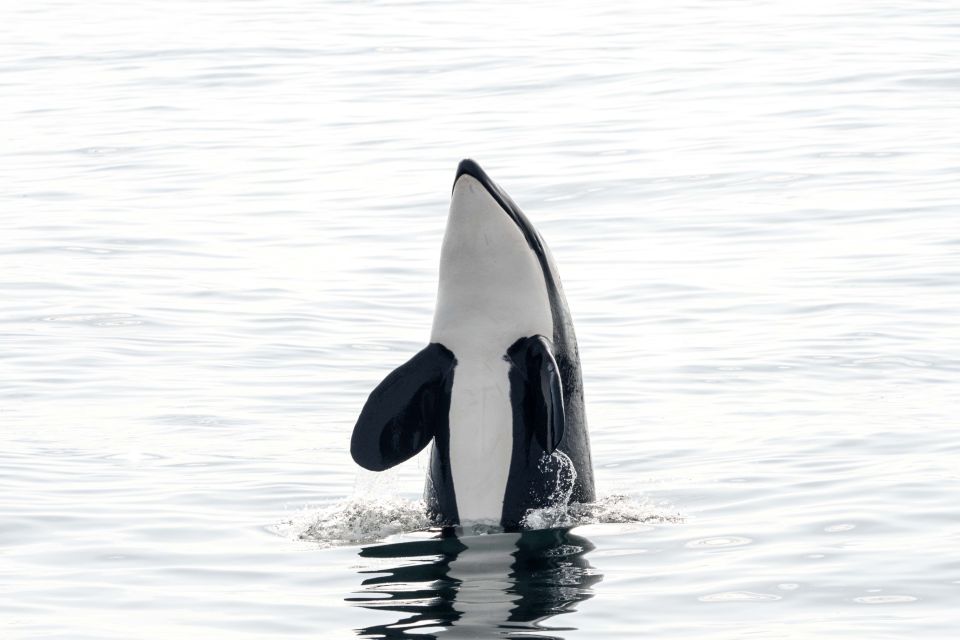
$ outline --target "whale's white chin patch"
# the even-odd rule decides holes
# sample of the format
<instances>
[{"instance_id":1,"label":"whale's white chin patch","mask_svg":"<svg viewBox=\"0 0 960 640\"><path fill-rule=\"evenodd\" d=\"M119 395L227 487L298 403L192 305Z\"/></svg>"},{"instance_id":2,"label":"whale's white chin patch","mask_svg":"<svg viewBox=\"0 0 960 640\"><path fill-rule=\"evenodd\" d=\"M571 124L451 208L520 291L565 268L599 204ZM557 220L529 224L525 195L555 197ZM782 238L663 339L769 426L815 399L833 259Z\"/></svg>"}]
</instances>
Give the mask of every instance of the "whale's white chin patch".
<instances>
[{"instance_id":1,"label":"whale's white chin patch","mask_svg":"<svg viewBox=\"0 0 960 640\"><path fill-rule=\"evenodd\" d=\"M431 340L450 348L456 358L449 417L451 473L460 521L464 523L498 523L502 514L513 444L513 412L510 399L509 365L504 356L517 339L538 335L553 337L553 322L545 279L539 259L514 220L473 176L463 174L455 184L441 256L438 298Z\"/></svg>"},{"instance_id":2,"label":"whale's white chin patch","mask_svg":"<svg viewBox=\"0 0 960 640\"><path fill-rule=\"evenodd\" d=\"M542 267L519 227L480 182L470 175L462 175L455 184L441 254L438 295L432 339L451 348L451 344L487 349L492 341L500 343L509 340L507 347L518 338L534 335L552 336L552 317Z\"/></svg>"}]
</instances>

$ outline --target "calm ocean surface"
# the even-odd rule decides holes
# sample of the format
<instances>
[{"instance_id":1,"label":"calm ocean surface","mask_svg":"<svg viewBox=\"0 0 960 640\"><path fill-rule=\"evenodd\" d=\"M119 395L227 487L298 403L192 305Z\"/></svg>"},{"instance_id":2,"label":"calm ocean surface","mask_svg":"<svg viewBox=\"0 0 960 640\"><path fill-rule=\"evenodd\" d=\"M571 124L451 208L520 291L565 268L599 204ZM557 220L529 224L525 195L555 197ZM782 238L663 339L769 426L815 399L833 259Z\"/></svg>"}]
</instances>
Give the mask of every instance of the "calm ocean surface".
<instances>
[{"instance_id":1,"label":"calm ocean surface","mask_svg":"<svg viewBox=\"0 0 960 640\"><path fill-rule=\"evenodd\" d=\"M578 3L280 2L8 2L0 14L0 638L334 638L955 638L960 618L960 6L955 2L710 2ZM382 476L358 471L347 450L353 423L370 389L429 339L441 238L456 163L472 156L519 202L554 250L578 330L601 509L581 526L440 540L424 532L417 505L425 468L422 457Z\"/></svg>"}]
</instances>

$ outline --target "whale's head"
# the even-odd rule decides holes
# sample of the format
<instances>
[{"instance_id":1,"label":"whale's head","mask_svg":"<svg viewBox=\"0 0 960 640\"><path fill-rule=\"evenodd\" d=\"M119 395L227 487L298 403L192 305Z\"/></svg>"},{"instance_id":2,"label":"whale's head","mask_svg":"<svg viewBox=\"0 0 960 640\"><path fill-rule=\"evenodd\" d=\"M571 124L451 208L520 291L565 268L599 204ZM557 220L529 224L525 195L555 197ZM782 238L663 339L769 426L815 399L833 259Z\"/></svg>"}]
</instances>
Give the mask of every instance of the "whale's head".
<instances>
[{"instance_id":1,"label":"whale's head","mask_svg":"<svg viewBox=\"0 0 960 640\"><path fill-rule=\"evenodd\" d=\"M546 248L540 236L513 200L472 160L463 160L458 167L453 187L449 215L441 252L437 306L434 321L432 341L460 348L490 348L490 342L505 348L521 337L536 335L553 336L553 327L545 266L550 263Z\"/></svg>"}]
</instances>

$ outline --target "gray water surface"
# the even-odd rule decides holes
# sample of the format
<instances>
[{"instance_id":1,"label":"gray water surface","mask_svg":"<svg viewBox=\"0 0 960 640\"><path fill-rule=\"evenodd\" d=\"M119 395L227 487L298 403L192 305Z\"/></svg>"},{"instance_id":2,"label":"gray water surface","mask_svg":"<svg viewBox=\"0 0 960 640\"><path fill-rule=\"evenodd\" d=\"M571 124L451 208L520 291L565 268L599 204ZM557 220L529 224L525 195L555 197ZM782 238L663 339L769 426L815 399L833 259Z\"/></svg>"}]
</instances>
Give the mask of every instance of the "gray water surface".
<instances>
[{"instance_id":1,"label":"gray water surface","mask_svg":"<svg viewBox=\"0 0 960 640\"><path fill-rule=\"evenodd\" d=\"M640 3L212 2L5 3L0 11L0 632L3 638L529 637L550 638L953 638L960 619L960 328L960 6L953 2L648 2ZM527 533L436 539L414 527L425 466L420 458L379 479L358 471L347 451L352 424L370 389L428 341L440 244L454 169L462 157L475 157L527 212L554 251L577 328L599 491L635 516ZM350 533L349 512L372 519L373 534L350 544L303 534L319 517Z\"/></svg>"}]
</instances>

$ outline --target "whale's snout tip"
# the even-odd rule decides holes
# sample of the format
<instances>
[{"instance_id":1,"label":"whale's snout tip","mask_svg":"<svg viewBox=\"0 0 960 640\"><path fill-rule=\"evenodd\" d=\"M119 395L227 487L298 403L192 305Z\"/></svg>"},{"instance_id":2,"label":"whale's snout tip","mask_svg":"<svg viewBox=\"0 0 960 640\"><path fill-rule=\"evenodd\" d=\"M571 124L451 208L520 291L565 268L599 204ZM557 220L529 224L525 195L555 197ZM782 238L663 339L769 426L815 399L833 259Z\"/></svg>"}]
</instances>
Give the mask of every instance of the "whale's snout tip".
<instances>
[{"instance_id":1,"label":"whale's snout tip","mask_svg":"<svg viewBox=\"0 0 960 640\"><path fill-rule=\"evenodd\" d=\"M460 161L457 168L454 184L464 175L468 175L474 178L482 184L490 184L490 179L477 162L469 157Z\"/></svg>"}]
</instances>

